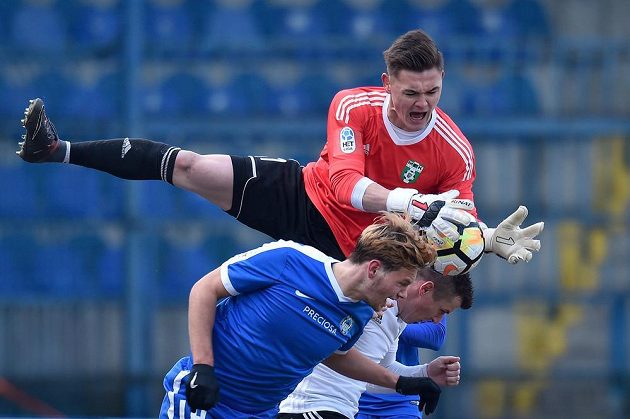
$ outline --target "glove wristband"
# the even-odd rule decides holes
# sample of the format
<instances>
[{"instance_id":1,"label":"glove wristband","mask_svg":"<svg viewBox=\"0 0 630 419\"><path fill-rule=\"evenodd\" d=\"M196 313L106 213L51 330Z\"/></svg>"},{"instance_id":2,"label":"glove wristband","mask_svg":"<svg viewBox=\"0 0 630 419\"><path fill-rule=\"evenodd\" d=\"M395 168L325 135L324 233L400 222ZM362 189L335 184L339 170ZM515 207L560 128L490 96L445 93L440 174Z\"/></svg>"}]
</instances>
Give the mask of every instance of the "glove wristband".
<instances>
[{"instance_id":1,"label":"glove wristband","mask_svg":"<svg viewBox=\"0 0 630 419\"><path fill-rule=\"evenodd\" d=\"M198 364L194 364L192 367L191 371L194 371L199 372L203 374L208 373L214 373L214 367L210 365L206 364L200 364L202 363Z\"/></svg>"},{"instance_id":2,"label":"glove wristband","mask_svg":"<svg viewBox=\"0 0 630 419\"><path fill-rule=\"evenodd\" d=\"M386 208L388 211L399 212L404 212L408 211L409 204L411 199L414 195L418 194L418 190L407 188L397 188L389 192L386 203Z\"/></svg>"}]
</instances>

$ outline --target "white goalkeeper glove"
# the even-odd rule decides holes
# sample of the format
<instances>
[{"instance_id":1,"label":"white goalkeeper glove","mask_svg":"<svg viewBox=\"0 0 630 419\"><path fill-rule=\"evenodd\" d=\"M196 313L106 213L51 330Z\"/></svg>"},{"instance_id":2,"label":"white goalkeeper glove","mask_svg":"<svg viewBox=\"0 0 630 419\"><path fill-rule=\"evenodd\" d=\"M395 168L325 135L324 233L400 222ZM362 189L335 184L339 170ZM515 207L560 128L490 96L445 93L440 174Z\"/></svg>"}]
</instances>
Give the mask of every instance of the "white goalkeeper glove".
<instances>
[{"instance_id":1,"label":"white goalkeeper glove","mask_svg":"<svg viewBox=\"0 0 630 419\"><path fill-rule=\"evenodd\" d=\"M537 252L540 248L540 240L533 239L544 229L544 222L539 222L522 229L520 227L529 213L525 206L520 206L516 211L509 216L495 228L488 228L485 224L480 223L483 231L485 246L485 252L491 252L506 260L511 264L515 264L521 261L529 262L532 258L532 252Z\"/></svg>"},{"instance_id":2,"label":"white goalkeeper glove","mask_svg":"<svg viewBox=\"0 0 630 419\"><path fill-rule=\"evenodd\" d=\"M444 236L454 242L460 239L460 234L457 228L457 224L468 226L471 222L475 222L476 218L471 214L461 209L454 208L450 206L445 206L439 211L438 215L429 227L423 229L426 233L434 242L440 246L444 246L443 239Z\"/></svg>"},{"instance_id":3,"label":"white goalkeeper glove","mask_svg":"<svg viewBox=\"0 0 630 419\"><path fill-rule=\"evenodd\" d=\"M459 190L452 190L439 194L420 194L416 189L397 188L389 192L387 199L386 205L387 211L400 212L407 212L420 228L424 228L429 227L438 216L443 208L448 208L464 210L473 210L474 204L471 200L455 199L459 194Z\"/></svg>"}]
</instances>

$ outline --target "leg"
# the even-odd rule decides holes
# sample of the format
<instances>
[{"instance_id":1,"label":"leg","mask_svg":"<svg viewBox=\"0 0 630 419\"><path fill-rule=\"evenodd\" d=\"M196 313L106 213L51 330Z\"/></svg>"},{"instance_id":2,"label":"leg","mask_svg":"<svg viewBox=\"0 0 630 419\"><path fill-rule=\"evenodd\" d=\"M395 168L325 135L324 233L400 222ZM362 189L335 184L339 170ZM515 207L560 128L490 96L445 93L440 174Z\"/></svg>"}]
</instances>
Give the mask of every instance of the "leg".
<instances>
[{"instance_id":1,"label":"leg","mask_svg":"<svg viewBox=\"0 0 630 419\"><path fill-rule=\"evenodd\" d=\"M204 156L165 144L143 139L127 138L72 143L60 140L52 123L46 115L43 100L34 98L25 111L25 117L22 122L26 131L17 154L26 161L34 163L51 162L61 162L74 164L109 173L120 178L130 180L163 180L181 188L198 194L225 210L231 208L233 175L230 156L220 155L212 155Z\"/></svg>"},{"instance_id":2,"label":"leg","mask_svg":"<svg viewBox=\"0 0 630 419\"><path fill-rule=\"evenodd\" d=\"M224 210L229 210L232 205L234 174L232 163L232 159L227 155L202 155L186 150L181 150L177 155L172 177L172 182L175 186L200 195Z\"/></svg>"}]
</instances>

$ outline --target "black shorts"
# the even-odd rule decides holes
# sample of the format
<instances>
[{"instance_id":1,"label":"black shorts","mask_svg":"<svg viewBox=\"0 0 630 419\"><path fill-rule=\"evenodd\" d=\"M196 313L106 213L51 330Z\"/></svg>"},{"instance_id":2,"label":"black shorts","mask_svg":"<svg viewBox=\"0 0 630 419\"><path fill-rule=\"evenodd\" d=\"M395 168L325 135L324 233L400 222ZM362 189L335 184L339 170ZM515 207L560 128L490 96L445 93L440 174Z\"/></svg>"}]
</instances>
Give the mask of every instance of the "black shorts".
<instances>
[{"instance_id":1,"label":"black shorts","mask_svg":"<svg viewBox=\"0 0 630 419\"><path fill-rule=\"evenodd\" d=\"M313 411L302 413L279 413L276 418L279 419L342 419L350 419L345 416L339 413L331 411L325 411L322 410L318 411Z\"/></svg>"},{"instance_id":2,"label":"black shorts","mask_svg":"<svg viewBox=\"0 0 630 419\"><path fill-rule=\"evenodd\" d=\"M263 157L253 157L231 156L234 174L232 207L226 212L242 223L275 239L290 240L315 247L329 256L341 260L345 258L328 224L308 197L305 190L301 166L297 161Z\"/></svg>"}]
</instances>

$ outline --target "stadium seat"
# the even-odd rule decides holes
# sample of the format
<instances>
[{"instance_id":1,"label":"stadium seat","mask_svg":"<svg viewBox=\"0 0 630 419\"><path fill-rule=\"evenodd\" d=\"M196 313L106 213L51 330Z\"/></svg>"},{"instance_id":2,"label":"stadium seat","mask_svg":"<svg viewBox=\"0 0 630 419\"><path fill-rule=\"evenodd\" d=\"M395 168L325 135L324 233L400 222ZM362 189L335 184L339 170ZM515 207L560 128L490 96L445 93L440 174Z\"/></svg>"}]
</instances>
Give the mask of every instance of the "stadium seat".
<instances>
[{"instance_id":1,"label":"stadium seat","mask_svg":"<svg viewBox=\"0 0 630 419\"><path fill-rule=\"evenodd\" d=\"M277 41L291 42L299 40L317 40L331 33L330 18L327 7L329 2L318 0L265 0L255 4L256 15L261 19L260 24L267 36Z\"/></svg>"},{"instance_id":2,"label":"stadium seat","mask_svg":"<svg viewBox=\"0 0 630 419\"><path fill-rule=\"evenodd\" d=\"M138 198L138 213L147 218L152 219L176 219L178 212L178 207L176 201L176 191L173 187L161 181L144 181L138 184L137 190L139 194Z\"/></svg>"},{"instance_id":3,"label":"stadium seat","mask_svg":"<svg viewBox=\"0 0 630 419\"><path fill-rule=\"evenodd\" d=\"M22 99L26 106L28 98L39 97L43 99L47 108L53 110L53 115L64 112L68 103L68 93L72 90L73 84L67 75L61 70L45 70L35 76L31 83L33 94Z\"/></svg>"},{"instance_id":4,"label":"stadium seat","mask_svg":"<svg viewBox=\"0 0 630 419\"><path fill-rule=\"evenodd\" d=\"M187 51L193 46L197 30L196 21L193 10L185 0L151 0L146 2L145 19L145 23L146 39L151 40L150 49L158 50Z\"/></svg>"},{"instance_id":5,"label":"stadium seat","mask_svg":"<svg viewBox=\"0 0 630 419\"><path fill-rule=\"evenodd\" d=\"M124 250L122 240L122 232L111 232L109 241L106 233L99 231L79 235L71 239L68 246L69 250L77 259L77 264L82 267L83 277L78 279L83 282L80 286L84 296L103 298L110 297L121 297L124 292Z\"/></svg>"},{"instance_id":6,"label":"stadium seat","mask_svg":"<svg viewBox=\"0 0 630 419\"><path fill-rule=\"evenodd\" d=\"M217 47L221 49L238 47L239 48L257 46L262 46L261 33L258 23L251 7L252 0L243 0L236 2L229 0L219 0L214 2L207 2L208 8L205 13L204 19L203 36L203 45L208 48Z\"/></svg>"},{"instance_id":7,"label":"stadium seat","mask_svg":"<svg viewBox=\"0 0 630 419\"><path fill-rule=\"evenodd\" d=\"M0 217L9 219L26 218L36 217L40 212L38 194L38 174L42 171L33 165L29 165L17 159L12 159L11 162L0 164L0 189L4 197L0 201Z\"/></svg>"},{"instance_id":8,"label":"stadium seat","mask_svg":"<svg viewBox=\"0 0 630 419\"><path fill-rule=\"evenodd\" d=\"M344 0L339 2L334 2L336 7L330 7L332 18L334 23L333 28L334 35L339 37L339 39L346 39L349 37L355 41L381 41L385 40L389 41L397 31L395 27L398 17L401 2L390 2L382 0L373 0L369 1L359 0Z\"/></svg>"},{"instance_id":9,"label":"stadium seat","mask_svg":"<svg viewBox=\"0 0 630 419\"><path fill-rule=\"evenodd\" d=\"M28 262L29 256L32 252L33 246L33 241L31 235L22 232L18 233L9 233L0 235L0 300L4 298L12 298L27 293L29 290L32 277L32 264Z\"/></svg>"},{"instance_id":10,"label":"stadium seat","mask_svg":"<svg viewBox=\"0 0 630 419\"><path fill-rule=\"evenodd\" d=\"M44 1L26 0L21 2L14 12L12 19L11 26L12 42L22 50L28 50L36 52L52 54L60 52L66 46L67 38L67 23L61 13L56 9L54 0ZM32 29L37 27L37 31Z\"/></svg>"},{"instance_id":11,"label":"stadium seat","mask_svg":"<svg viewBox=\"0 0 630 419\"><path fill-rule=\"evenodd\" d=\"M59 112L64 111L70 117L88 120L108 121L122 114L123 100L121 75L119 72L99 69L99 62L90 62L79 66L72 74L75 82L68 91L65 106L59 107Z\"/></svg>"},{"instance_id":12,"label":"stadium seat","mask_svg":"<svg viewBox=\"0 0 630 419\"><path fill-rule=\"evenodd\" d=\"M110 52L122 41L122 28L123 16L121 8L123 3L118 0L81 0L78 5L70 8L70 33L74 42L81 47L105 53Z\"/></svg>"},{"instance_id":13,"label":"stadium seat","mask_svg":"<svg viewBox=\"0 0 630 419\"><path fill-rule=\"evenodd\" d=\"M208 101L208 90L204 81L195 75L189 72L176 72L157 84L152 86L148 86L145 107L148 113L169 117L203 115L205 112L204 104Z\"/></svg>"},{"instance_id":14,"label":"stadium seat","mask_svg":"<svg viewBox=\"0 0 630 419\"><path fill-rule=\"evenodd\" d=\"M100 185L101 175L95 171L72 165L49 166L44 178L42 189L45 206L45 212L48 216L67 218L95 218L102 217L103 199Z\"/></svg>"},{"instance_id":15,"label":"stadium seat","mask_svg":"<svg viewBox=\"0 0 630 419\"><path fill-rule=\"evenodd\" d=\"M399 19L406 25L405 30L410 30L416 28L421 28L429 34L440 45L441 49L447 49L449 40L478 35L481 30L479 23L479 10L472 3L467 0L434 0L430 1L422 0L407 0L409 8L405 10L399 10L402 14Z\"/></svg>"},{"instance_id":16,"label":"stadium seat","mask_svg":"<svg viewBox=\"0 0 630 419\"><path fill-rule=\"evenodd\" d=\"M159 287L160 298L164 301L185 300L189 294L191 286L204 275L218 266L222 261L215 260L203 246L204 238L203 232L193 226L184 228L177 234L172 234L168 237L164 237L160 244L159 259L160 272Z\"/></svg>"},{"instance_id":17,"label":"stadium seat","mask_svg":"<svg viewBox=\"0 0 630 419\"><path fill-rule=\"evenodd\" d=\"M264 115L269 113L268 106L270 102L270 87L264 76L254 69L240 73L234 76L226 87L229 101L229 112L236 115L246 115L252 117Z\"/></svg>"},{"instance_id":18,"label":"stadium seat","mask_svg":"<svg viewBox=\"0 0 630 419\"><path fill-rule=\"evenodd\" d=\"M2 99L0 102L0 116L6 117L15 121L18 121L24 117L23 112L28 103L28 99L36 97L38 93L37 89L34 85L34 80L41 72L39 66L27 63L18 63L14 64L6 62L0 68L0 86L2 93Z\"/></svg>"},{"instance_id":19,"label":"stadium seat","mask_svg":"<svg viewBox=\"0 0 630 419\"><path fill-rule=\"evenodd\" d=\"M338 91L341 90L341 86L333 79L332 75L324 72L306 73L298 82L296 88L300 93L302 103L300 107L305 113L320 116L327 115L328 109L333 98Z\"/></svg>"}]
</instances>

